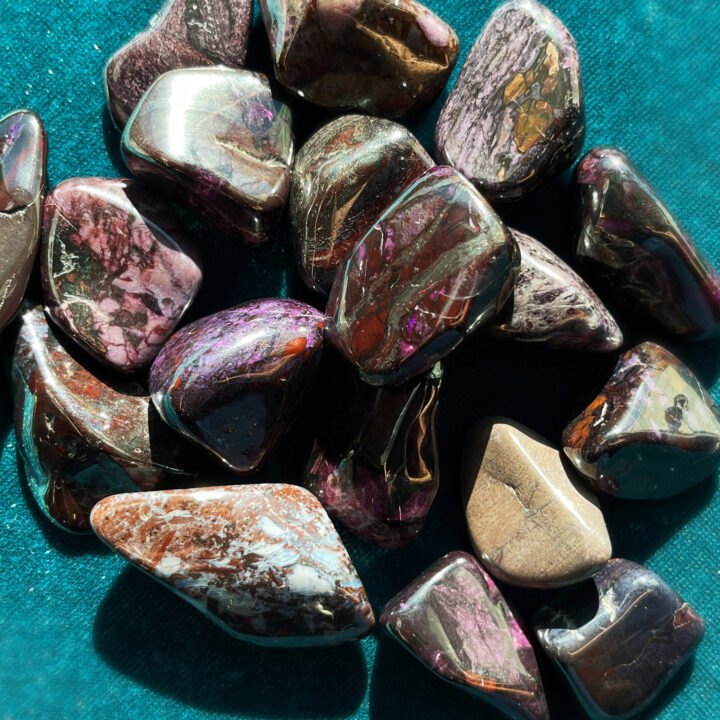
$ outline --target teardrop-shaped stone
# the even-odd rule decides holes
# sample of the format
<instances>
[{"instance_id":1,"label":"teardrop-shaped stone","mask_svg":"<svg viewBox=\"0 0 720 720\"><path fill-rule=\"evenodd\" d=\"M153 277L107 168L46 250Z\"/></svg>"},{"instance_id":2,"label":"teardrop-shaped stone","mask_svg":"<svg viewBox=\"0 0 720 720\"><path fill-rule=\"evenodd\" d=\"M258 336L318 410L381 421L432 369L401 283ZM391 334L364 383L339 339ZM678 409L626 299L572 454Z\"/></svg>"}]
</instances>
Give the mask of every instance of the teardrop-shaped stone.
<instances>
[{"instance_id":1,"label":"teardrop-shaped stone","mask_svg":"<svg viewBox=\"0 0 720 720\"><path fill-rule=\"evenodd\" d=\"M48 196L45 204L44 227L40 258L46 308L51 318L97 360L123 372L132 372L150 363L174 329L199 290L202 273L171 206L150 189L132 180L92 178L74 178L62 182Z\"/></svg>"},{"instance_id":2,"label":"teardrop-shaped stone","mask_svg":"<svg viewBox=\"0 0 720 720\"><path fill-rule=\"evenodd\" d=\"M611 543L602 513L594 496L576 476L559 451L533 432L514 422L500 418L489 418L476 427L469 435L464 452L462 478L467 524L475 553L492 575L505 582L528 587L550 588L582 581L598 571L611 558Z\"/></svg>"},{"instance_id":3,"label":"teardrop-shaped stone","mask_svg":"<svg viewBox=\"0 0 720 720\"><path fill-rule=\"evenodd\" d=\"M35 259L41 227L46 168L47 142L45 130L41 120L33 111L19 110L0 119L0 331L10 322L20 306Z\"/></svg>"},{"instance_id":4,"label":"teardrop-shaped stone","mask_svg":"<svg viewBox=\"0 0 720 720\"><path fill-rule=\"evenodd\" d=\"M441 162L455 167L473 182L487 198L503 200L518 198L538 185L547 177L561 172L572 164L582 148L585 131L583 91L578 54L574 39L559 19L536 0L510 0L496 9L473 46L453 90L447 100L438 120L435 136L437 155Z\"/></svg>"},{"instance_id":5,"label":"teardrop-shaped stone","mask_svg":"<svg viewBox=\"0 0 720 720\"><path fill-rule=\"evenodd\" d=\"M611 718L627 718L639 712L650 703L690 657L703 637L705 625L701 617L672 588L653 572L629 560L613 559L593 579L598 594L593 606L549 608L539 612L537 634L544 650L559 666L588 713L595 720L607 720Z\"/></svg>"},{"instance_id":6,"label":"teardrop-shaped stone","mask_svg":"<svg viewBox=\"0 0 720 720\"><path fill-rule=\"evenodd\" d=\"M249 472L260 466L290 426L302 401L314 378L322 347L324 316L309 305L289 299L267 299L249 302L214 314L183 327L164 346L151 367L149 383L153 400L162 418L179 432L214 455L229 468L237 472Z\"/></svg>"},{"instance_id":7,"label":"teardrop-shaped stone","mask_svg":"<svg viewBox=\"0 0 720 720\"><path fill-rule=\"evenodd\" d=\"M510 233L489 205L467 180L451 168L438 166L419 177L380 217L357 245L335 278L327 306L329 337L350 362L357 366L364 380L377 385L400 383L427 370L459 344L466 335L493 318L511 294L519 262L517 246Z\"/></svg>"},{"instance_id":8,"label":"teardrop-shaped stone","mask_svg":"<svg viewBox=\"0 0 720 720\"><path fill-rule=\"evenodd\" d=\"M207 220L233 236L238 235L250 245L266 241L269 229L280 216L289 193L294 150L289 107L273 100L267 78L259 73L216 66L175 70L163 75L155 81L138 104L123 133L122 146L125 161L134 175L150 183L158 184L170 192L179 191L184 199Z\"/></svg>"},{"instance_id":9,"label":"teardrop-shaped stone","mask_svg":"<svg viewBox=\"0 0 720 720\"><path fill-rule=\"evenodd\" d=\"M105 69L105 91L111 115L116 125L122 129L142 96L152 83L165 72L179 68L219 64L231 67L244 66L253 8L252 0L167 0L161 10L151 21L149 28L135 37L112 56Z\"/></svg>"},{"instance_id":10,"label":"teardrop-shaped stone","mask_svg":"<svg viewBox=\"0 0 720 720\"><path fill-rule=\"evenodd\" d=\"M319 292L326 293L330 290L337 268L344 263L353 248L387 207L392 204L407 186L435 164L418 141L406 128L391 121L359 115L350 115L337 118L316 132L299 151L294 165L291 196L289 208L296 254L302 277L308 286Z\"/></svg>"},{"instance_id":11,"label":"teardrop-shaped stone","mask_svg":"<svg viewBox=\"0 0 720 720\"><path fill-rule=\"evenodd\" d=\"M127 494L105 499L95 507L91 519L94 531L111 548L190 603L236 637L256 644L289 647L336 644L362 638L374 627L374 616L362 583L334 527L316 497L301 487L278 483Z\"/></svg>"},{"instance_id":12,"label":"teardrop-shaped stone","mask_svg":"<svg viewBox=\"0 0 720 720\"><path fill-rule=\"evenodd\" d=\"M432 103L444 86L458 58L458 39L453 29L427 8L415 0L395 0L391 3L380 0L345 0L338 2L323 0L259 0L269 40L276 76L280 83L299 97L323 107L354 109L377 115L396 117Z\"/></svg>"},{"instance_id":13,"label":"teardrop-shaped stone","mask_svg":"<svg viewBox=\"0 0 720 720\"><path fill-rule=\"evenodd\" d=\"M89 515L96 502L110 494L155 489L177 476L186 474L187 457L176 435L161 422L147 394L135 383L119 383L96 376L80 364L62 345L49 327L42 308L25 305L21 315L21 327L14 354L13 377L16 440L28 485L42 512L58 527L74 532L90 532Z\"/></svg>"},{"instance_id":14,"label":"teardrop-shaped stone","mask_svg":"<svg viewBox=\"0 0 720 720\"><path fill-rule=\"evenodd\" d=\"M579 471L587 477L596 489L622 498L641 499L664 498L683 492L711 475L720 463L720 413L711 398L688 367L661 346L646 342L626 352L620 359L611 378L597 397L563 432L564 452Z\"/></svg>"},{"instance_id":15,"label":"teardrop-shaped stone","mask_svg":"<svg viewBox=\"0 0 720 720\"><path fill-rule=\"evenodd\" d=\"M380 618L380 624L422 663L440 677L488 702L514 720L548 720L549 714L534 652L530 643L494 582L471 555L461 552L450 552L432 565L386 605Z\"/></svg>"},{"instance_id":16,"label":"teardrop-shaped stone","mask_svg":"<svg viewBox=\"0 0 720 720\"><path fill-rule=\"evenodd\" d=\"M578 164L575 174L580 226L576 252L578 260L602 287L608 298L615 298L631 312L661 328L666 334L683 339L702 339L720 334L720 276L678 224L652 187L622 151L612 147L597 147L586 154Z\"/></svg>"}]
</instances>

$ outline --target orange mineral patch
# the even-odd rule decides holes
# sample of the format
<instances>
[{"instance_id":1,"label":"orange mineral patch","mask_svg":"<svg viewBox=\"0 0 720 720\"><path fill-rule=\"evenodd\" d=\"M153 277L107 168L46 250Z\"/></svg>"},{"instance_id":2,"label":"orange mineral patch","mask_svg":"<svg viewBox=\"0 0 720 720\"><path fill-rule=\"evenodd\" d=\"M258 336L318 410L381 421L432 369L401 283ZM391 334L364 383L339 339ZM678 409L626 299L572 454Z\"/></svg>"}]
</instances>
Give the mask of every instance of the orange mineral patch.
<instances>
[{"instance_id":1,"label":"orange mineral patch","mask_svg":"<svg viewBox=\"0 0 720 720\"><path fill-rule=\"evenodd\" d=\"M287 356L297 355L303 352L306 348L307 342L307 338L303 337L298 337L288 342L286 345L283 353L283 357L289 357Z\"/></svg>"},{"instance_id":2,"label":"orange mineral patch","mask_svg":"<svg viewBox=\"0 0 720 720\"><path fill-rule=\"evenodd\" d=\"M514 131L515 141L519 151L524 153L535 145L544 135L551 126L553 121L553 111L550 104L541 100L526 100L519 108L516 118Z\"/></svg>"}]
</instances>

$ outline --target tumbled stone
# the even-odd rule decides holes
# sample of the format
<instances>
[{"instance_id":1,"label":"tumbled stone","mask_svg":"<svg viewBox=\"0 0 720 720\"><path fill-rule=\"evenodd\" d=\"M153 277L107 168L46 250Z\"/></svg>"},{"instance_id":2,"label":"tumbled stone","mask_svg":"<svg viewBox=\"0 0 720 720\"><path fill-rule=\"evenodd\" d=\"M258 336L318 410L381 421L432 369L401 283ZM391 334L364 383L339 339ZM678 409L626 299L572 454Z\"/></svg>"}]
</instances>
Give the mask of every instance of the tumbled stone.
<instances>
[{"instance_id":1,"label":"tumbled stone","mask_svg":"<svg viewBox=\"0 0 720 720\"><path fill-rule=\"evenodd\" d=\"M325 107L363 110L371 114L396 117L428 105L439 95L454 67L458 54L458 39L453 29L427 8L414 0L395 0L391 4L380 0L345 0L341 3L322 0L287 0L281 4L273 0L259 0L269 40L276 76L281 84L301 98Z\"/></svg>"},{"instance_id":2,"label":"tumbled stone","mask_svg":"<svg viewBox=\"0 0 720 720\"><path fill-rule=\"evenodd\" d=\"M165 72L180 68L218 64L237 68L244 64L253 9L252 0L167 0L157 15L152 18L149 28L135 37L113 55L106 66L104 75L106 96L111 115L116 125L122 129L142 96L152 83Z\"/></svg>"},{"instance_id":3,"label":"tumbled stone","mask_svg":"<svg viewBox=\"0 0 720 720\"><path fill-rule=\"evenodd\" d=\"M491 334L510 339L547 344L555 347L596 352L608 352L616 350L622 345L623 336L618 324L602 302L586 282L555 254L540 242L528 235L511 229L520 251L520 270L510 299L488 329Z\"/></svg>"},{"instance_id":4,"label":"tumbled stone","mask_svg":"<svg viewBox=\"0 0 720 720\"><path fill-rule=\"evenodd\" d=\"M380 618L380 624L422 663L441 678L478 696L515 720L547 720L549 716L535 655L528 639L493 581L471 555L461 552L451 552L433 564L386 605Z\"/></svg>"},{"instance_id":5,"label":"tumbled stone","mask_svg":"<svg viewBox=\"0 0 720 720\"><path fill-rule=\"evenodd\" d=\"M208 221L250 244L264 243L271 227L281 214L289 192L294 151L290 108L272 99L266 76L254 72L217 67L178 69L163 75L152 85L137 106L123 133L122 148L127 166L139 178L177 192Z\"/></svg>"},{"instance_id":6,"label":"tumbled stone","mask_svg":"<svg viewBox=\"0 0 720 720\"><path fill-rule=\"evenodd\" d=\"M415 137L404 127L388 120L356 115L350 115L335 119L315 133L300 150L295 161L289 209L296 255L301 274L307 285L318 292L326 293L330 290L337 268L343 264L355 245L387 207L395 201L409 184L425 171L433 167L434 163Z\"/></svg>"},{"instance_id":7,"label":"tumbled stone","mask_svg":"<svg viewBox=\"0 0 720 720\"><path fill-rule=\"evenodd\" d=\"M11 321L20 306L35 259L40 233L46 170L47 140L44 127L39 117L30 110L20 110L0 119L0 331Z\"/></svg>"},{"instance_id":8,"label":"tumbled stone","mask_svg":"<svg viewBox=\"0 0 720 720\"><path fill-rule=\"evenodd\" d=\"M449 167L438 167L428 171L412 184L380 217L354 249L336 276L327 305L329 337L350 362L357 366L365 381L377 385L398 383L427 370L460 343L466 335L493 318L511 294L519 262L519 253L514 239L488 204L468 181Z\"/></svg>"},{"instance_id":9,"label":"tumbled stone","mask_svg":"<svg viewBox=\"0 0 720 720\"><path fill-rule=\"evenodd\" d=\"M520 197L534 188L550 175L558 174L571 165L582 148L585 132L583 92L578 54L574 40L560 20L541 4L532 0L512 0L501 5L496 9L472 48L454 88L447 100L438 120L435 136L438 160L456 168L472 181L488 199L508 200Z\"/></svg>"},{"instance_id":10,"label":"tumbled stone","mask_svg":"<svg viewBox=\"0 0 720 720\"><path fill-rule=\"evenodd\" d=\"M124 372L132 372L150 363L174 329L199 290L202 274L171 207L155 193L136 182L124 179L74 178L59 184L46 198L40 258L46 308L51 318L79 344L98 360Z\"/></svg>"},{"instance_id":11,"label":"tumbled stone","mask_svg":"<svg viewBox=\"0 0 720 720\"><path fill-rule=\"evenodd\" d=\"M363 538L386 548L400 547L414 540L422 529L437 491L439 479L435 425L442 371L439 363L427 376L397 388L372 388L358 379L341 384L333 383L334 403L315 442L305 474L305 486L315 494L332 517Z\"/></svg>"},{"instance_id":12,"label":"tumbled stone","mask_svg":"<svg viewBox=\"0 0 720 720\"><path fill-rule=\"evenodd\" d=\"M302 401L314 378L322 347L324 316L309 305L289 299L265 299L246 303L214 314L185 326L166 343L152 365L149 382L152 398L162 418L179 432L214 455L231 470L243 473L257 469L272 451L291 424Z\"/></svg>"},{"instance_id":13,"label":"tumbled stone","mask_svg":"<svg viewBox=\"0 0 720 720\"><path fill-rule=\"evenodd\" d=\"M363 586L342 543L324 509L312 494L300 487L278 483L127 494L105 499L94 508L91 518L93 529L106 544L211 618L233 636L256 644L291 647L333 644L355 640L367 634L374 625L374 616Z\"/></svg>"},{"instance_id":14,"label":"tumbled stone","mask_svg":"<svg viewBox=\"0 0 720 720\"><path fill-rule=\"evenodd\" d=\"M62 345L49 327L42 308L26 305L21 314L21 327L15 349L12 375L15 401L15 428L18 451L23 463L27 483L42 512L58 527L74 532L90 532L89 515L96 502L111 494L139 490L151 490L186 474L187 457L175 434L164 426L155 412L149 398L136 383L119 383L98 377L81 365Z\"/></svg>"},{"instance_id":15,"label":"tumbled stone","mask_svg":"<svg viewBox=\"0 0 720 720\"><path fill-rule=\"evenodd\" d=\"M593 578L599 601L579 612L548 609L540 613L537 635L543 648L562 670L589 715L596 720L612 718L626 718L639 712L649 704L689 658L704 635L704 621L675 591L653 572L631 561L615 558Z\"/></svg>"},{"instance_id":16,"label":"tumbled stone","mask_svg":"<svg viewBox=\"0 0 720 720\"><path fill-rule=\"evenodd\" d=\"M684 339L702 339L720 334L720 276L678 224L652 187L622 151L612 147L597 147L586 154L578 164L575 174L580 228L576 251L577 258L608 295L645 320L651 322L669 335Z\"/></svg>"},{"instance_id":17,"label":"tumbled stone","mask_svg":"<svg viewBox=\"0 0 720 720\"><path fill-rule=\"evenodd\" d=\"M582 581L601 569L611 556L611 543L602 513L595 498L565 462L562 453L533 432L517 423L500 418L490 418L477 426L469 435L464 452L462 476L465 511L470 537L475 553L492 575L505 582L528 587L550 588Z\"/></svg>"},{"instance_id":18,"label":"tumbled stone","mask_svg":"<svg viewBox=\"0 0 720 720\"><path fill-rule=\"evenodd\" d=\"M665 349L651 342L646 342L626 352L620 359L611 378L597 397L563 432L563 444L566 455L597 490L623 498L640 499L665 498L682 492L710 476L720 463L720 413L711 398L687 366Z\"/></svg>"}]
</instances>

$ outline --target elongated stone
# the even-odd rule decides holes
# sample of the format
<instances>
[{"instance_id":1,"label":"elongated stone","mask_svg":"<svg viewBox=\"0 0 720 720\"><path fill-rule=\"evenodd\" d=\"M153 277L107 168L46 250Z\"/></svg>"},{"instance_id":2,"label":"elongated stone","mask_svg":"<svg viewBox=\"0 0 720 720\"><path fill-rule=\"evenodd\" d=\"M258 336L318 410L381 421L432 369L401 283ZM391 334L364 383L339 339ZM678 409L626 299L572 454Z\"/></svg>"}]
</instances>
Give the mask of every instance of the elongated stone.
<instances>
[{"instance_id":1,"label":"elongated stone","mask_svg":"<svg viewBox=\"0 0 720 720\"><path fill-rule=\"evenodd\" d=\"M511 229L520 251L520 271L510 299L488 329L491 334L510 339L548 344L555 347L598 352L612 352L622 345L623 335L614 318L588 284L552 251L531 236Z\"/></svg>"},{"instance_id":2,"label":"elongated stone","mask_svg":"<svg viewBox=\"0 0 720 720\"><path fill-rule=\"evenodd\" d=\"M395 201L406 187L421 174L435 164L414 136L402 126L387 120L356 115L337 118L316 132L301 148L295 161L289 210L295 249L301 274L307 285L318 292L326 293L330 290L337 268L343 264L354 247L385 209Z\"/></svg>"},{"instance_id":3,"label":"elongated stone","mask_svg":"<svg viewBox=\"0 0 720 720\"><path fill-rule=\"evenodd\" d=\"M612 147L597 147L586 154L576 167L575 178L580 226L576 252L578 260L602 287L609 297L614 297L631 311L671 336L684 339L702 339L720 334L720 276L681 228L652 187L622 151Z\"/></svg>"},{"instance_id":4,"label":"elongated stone","mask_svg":"<svg viewBox=\"0 0 720 720\"><path fill-rule=\"evenodd\" d=\"M135 37L113 55L106 66L104 76L106 97L111 115L116 125L122 129L142 96L152 83L165 72L180 68L218 64L230 67L244 66L249 31L254 6L251 0L167 0L158 14L152 18L149 28Z\"/></svg>"},{"instance_id":5,"label":"elongated stone","mask_svg":"<svg viewBox=\"0 0 720 720\"><path fill-rule=\"evenodd\" d=\"M470 536L475 553L492 575L505 582L522 586L549 588L570 584L586 579L602 568L611 556L611 544L602 513L595 498L565 462L562 453L533 432L514 422L500 418L490 418L478 425L469 435L464 452L462 476L465 511Z\"/></svg>"},{"instance_id":6,"label":"elongated stone","mask_svg":"<svg viewBox=\"0 0 720 720\"><path fill-rule=\"evenodd\" d=\"M538 185L547 177L561 172L572 164L582 148L585 131L583 91L578 54L574 40L561 21L536 0L512 0L501 5L496 9L472 48L454 88L447 100L438 120L435 136L437 156L441 162L455 167L473 182L488 199L508 200L518 198Z\"/></svg>"},{"instance_id":7,"label":"elongated stone","mask_svg":"<svg viewBox=\"0 0 720 720\"><path fill-rule=\"evenodd\" d=\"M548 720L549 714L534 652L527 638L495 584L474 558L464 552L451 552L436 562L386 605L380 618L380 624L422 663L440 677L488 702L514 720Z\"/></svg>"},{"instance_id":8,"label":"elongated stone","mask_svg":"<svg viewBox=\"0 0 720 720\"><path fill-rule=\"evenodd\" d=\"M691 656L704 635L704 621L675 591L653 572L629 560L614 559L593 578L599 601L596 605L577 610L547 609L539 613L537 634L543 648L562 670L591 718L598 720L631 717L648 705Z\"/></svg>"},{"instance_id":9,"label":"elongated stone","mask_svg":"<svg viewBox=\"0 0 720 720\"><path fill-rule=\"evenodd\" d=\"M597 490L624 498L639 499L664 498L683 492L711 475L720 463L720 413L711 398L688 367L668 351L654 343L646 342L628 351L620 358L613 374L601 392L583 412L568 425L563 434L563 444L566 455L580 472L586 476Z\"/></svg>"},{"instance_id":10,"label":"elongated stone","mask_svg":"<svg viewBox=\"0 0 720 720\"><path fill-rule=\"evenodd\" d=\"M376 385L399 383L427 370L462 341L465 336L494 317L510 295L519 263L519 253L514 239L488 204L466 179L449 167L437 167L423 174L385 211L354 249L335 279L327 305L329 337L368 382Z\"/></svg>"},{"instance_id":11,"label":"elongated stone","mask_svg":"<svg viewBox=\"0 0 720 720\"><path fill-rule=\"evenodd\" d=\"M199 290L202 274L171 206L151 190L129 179L74 178L63 182L48 195L45 206L41 252L41 268L46 308L51 318L97 360L123 372L132 372L150 363L174 329Z\"/></svg>"},{"instance_id":12,"label":"elongated stone","mask_svg":"<svg viewBox=\"0 0 720 720\"><path fill-rule=\"evenodd\" d=\"M90 532L89 515L96 502L111 494L139 490L150 490L170 483L177 476L186 474L187 457L176 437L158 418L146 393L135 383L119 383L98 377L81 365L63 346L51 330L41 308L25 304L21 316L21 327L14 354L13 371L16 441L30 491L43 513L59 528L79 533Z\"/></svg>"},{"instance_id":13,"label":"elongated stone","mask_svg":"<svg viewBox=\"0 0 720 720\"><path fill-rule=\"evenodd\" d=\"M333 644L355 640L367 634L374 625L374 616L363 586L342 543L325 511L313 495L300 487L278 483L118 495L98 503L91 516L93 529L111 548L190 603L236 637L256 644L291 647Z\"/></svg>"},{"instance_id":14,"label":"elongated stone","mask_svg":"<svg viewBox=\"0 0 720 720\"><path fill-rule=\"evenodd\" d=\"M20 306L36 256L41 224L46 169L47 141L45 130L41 120L33 111L19 110L0 119L0 331L11 321Z\"/></svg>"},{"instance_id":15,"label":"elongated stone","mask_svg":"<svg viewBox=\"0 0 720 720\"><path fill-rule=\"evenodd\" d=\"M266 77L258 73L221 67L205 67L170 71L154 82L137 106L123 133L122 147L125 160L132 173L146 181L157 184L171 192L177 192L208 221L249 244L258 244L267 240L267 233L281 213L289 193L294 152L290 109L273 99Z\"/></svg>"},{"instance_id":16,"label":"elongated stone","mask_svg":"<svg viewBox=\"0 0 720 720\"><path fill-rule=\"evenodd\" d=\"M260 466L290 426L302 401L314 378L322 347L324 316L309 305L289 299L267 299L247 303L214 314L185 326L166 343L151 367L149 383L153 401L163 419L179 432L214 455L231 470L242 473L254 470Z\"/></svg>"},{"instance_id":17,"label":"elongated stone","mask_svg":"<svg viewBox=\"0 0 720 720\"><path fill-rule=\"evenodd\" d=\"M396 0L392 3L375 0L346 0L342 3L323 0L289 0L279 3L274 0L259 0L269 40L276 76L280 83L301 98L325 107L363 110L371 114L396 117L430 104L440 93L453 69L458 57L458 39L453 29L427 8L414 0Z\"/></svg>"}]
</instances>

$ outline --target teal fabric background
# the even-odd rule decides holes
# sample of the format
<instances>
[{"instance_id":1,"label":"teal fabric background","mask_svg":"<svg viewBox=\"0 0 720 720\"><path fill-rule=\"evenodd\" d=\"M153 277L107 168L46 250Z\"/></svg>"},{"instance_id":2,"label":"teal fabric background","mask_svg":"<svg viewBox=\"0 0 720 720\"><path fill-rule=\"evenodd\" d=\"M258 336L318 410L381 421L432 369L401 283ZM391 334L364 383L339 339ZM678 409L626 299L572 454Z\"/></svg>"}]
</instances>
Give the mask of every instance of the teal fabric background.
<instances>
[{"instance_id":1,"label":"teal fabric background","mask_svg":"<svg viewBox=\"0 0 720 720\"><path fill-rule=\"evenodd\" d=\"M0 719L106 720L246 718L354 718L375 720L497 718L485 705L439 681L378 631L357 645L326 650L284 651L254 648L233 640L181 601L107 551L92 537L71 537L51 527L33 505L18 473L7 382L0 389ZM549 0L548 4L567 24L579 44L586 90L588 147L601 143L620 144L651 179L699 245L720 266L717 145L720 134L720 84L717 73L717 39L720 32L720 6L713 0ZM0 115L24 105L43 116L50 136L49 186L74 175L126 175L103 100L102 67L111 53L147 25L160 0L2 0L0 12ZM468 425L484 415L500 414L521 420L557 443L564 425L589 401L612 369L614 359L472 340L448 360L441 412L442 487L423 536L409 549L382 552L347 535L343 535L376 609L427 565L448 550L468 547L458 498L457 460ZM708 630L693 667L686 668L642 719L689 720L720 717L720 535L720 502L714 478L682 497L659 503L603 502L616 554L642 562L663 576L706 617ZM198 226L195 230L206 268L206 283L188 320L253 297L287 294L309 299L292 268L282 227L271 247L250 251L231 246ZM568 257L571 245L566 177L550 182L521 204L501 209L504 217ZM484 0L431 0L428 4L454 26L461 39L461 55L455 76L495 2ZM300 480L310 429L302 422L260 479ZM671 346L720 397L720 344ZM554 719L577 720L583 713L547 661L542 668ZM268 49L256 10L248 67L268 71ZM298 144L325 118L307 105L293 104ZM411 125L429 151L442 98ZM509 589L508 595L526 619L545 595ZM223 479L208 465L208 481Z\"/></svg>"}]
</instances>

